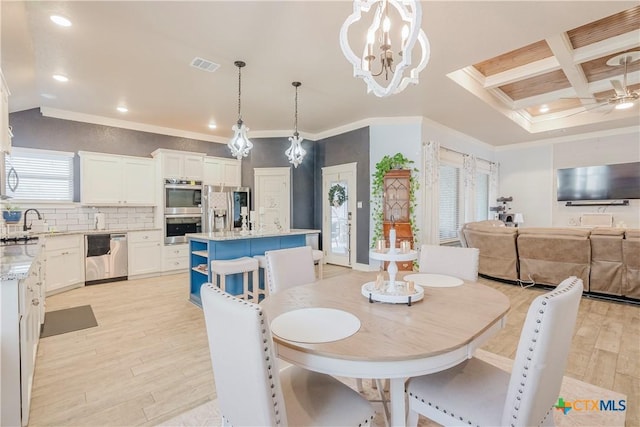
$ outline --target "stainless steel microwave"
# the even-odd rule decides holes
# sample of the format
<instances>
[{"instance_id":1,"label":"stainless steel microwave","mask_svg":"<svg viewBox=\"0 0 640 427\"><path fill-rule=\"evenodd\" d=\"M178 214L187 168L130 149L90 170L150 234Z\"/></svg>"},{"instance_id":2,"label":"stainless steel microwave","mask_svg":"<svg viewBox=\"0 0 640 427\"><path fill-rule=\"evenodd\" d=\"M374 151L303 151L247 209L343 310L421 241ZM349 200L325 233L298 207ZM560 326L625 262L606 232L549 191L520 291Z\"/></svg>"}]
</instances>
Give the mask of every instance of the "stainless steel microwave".
<instances>
[{"instance_id":1,"label":"stainless steel microwave","mask_svg":"<svg viewBox=\"0 0 640 427\"><path fill-rule=\"evenodd\" d=\"M164 215L189 214L202 214L202 181L166 179L164 185Z\"/></svg>"}]
</instances>

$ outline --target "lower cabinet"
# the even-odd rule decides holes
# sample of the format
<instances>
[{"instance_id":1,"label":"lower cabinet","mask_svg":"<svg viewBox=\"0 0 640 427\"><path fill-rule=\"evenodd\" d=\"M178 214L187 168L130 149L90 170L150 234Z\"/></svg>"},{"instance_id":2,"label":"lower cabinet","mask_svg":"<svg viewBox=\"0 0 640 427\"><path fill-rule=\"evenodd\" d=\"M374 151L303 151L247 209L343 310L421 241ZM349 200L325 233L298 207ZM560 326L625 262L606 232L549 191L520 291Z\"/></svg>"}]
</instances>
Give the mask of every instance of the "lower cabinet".
<instances>
[{"instance_id":1,"label":"lower cabinet","mask_svg":"<svg viewBox=\"0 0 640 427\"><path fill-rule=\"evenodd\" d=\"M157 273L161 271L162 267L162 232L159 230L151 230L149 231L136 231L128 232L128 277L139 275Z\"/></svg>"},{"instance_id":2,"label":"lower cabinet","mask_svg":"<svg viewBox=\"0 0 640 427\"><path fill-rule=\"evenodd\" d=\"M178 245L168 245L164 246L163 253L162 271L164 272L168 271L181 270L187 271L189 267L189 244L180 244Z\"/></svg>"},{"instance_id":3,"label":"lower cabinet","mask_svg":"<svg viewBox=\"0 0 640 427\"><path fill-rule=\"evenodd\" d=\"M43 253L41 252L34 260L25 279L2 280L0 294L0 327L2 346L2 357L0 361L0 384L2 408L0 415L0 426L28 426L30 405L41 322L41 312L44 302L41 293L41 288L43 281L41 266Z\"/></svg>"},{"instance_id":4,"label":"lower cabinet","mask_svg":"<svg viewBox=\"0 0 640 427\"><path fill-rule=\"evenodd\" d=\"M63 288L69 287L75 285L84 284L85 279L84 246L84 235L78 234L79 235L47 236L45 243L45 255L46 261L45 265L46 289L47 293Z\"/></svg>"}]
</instances>

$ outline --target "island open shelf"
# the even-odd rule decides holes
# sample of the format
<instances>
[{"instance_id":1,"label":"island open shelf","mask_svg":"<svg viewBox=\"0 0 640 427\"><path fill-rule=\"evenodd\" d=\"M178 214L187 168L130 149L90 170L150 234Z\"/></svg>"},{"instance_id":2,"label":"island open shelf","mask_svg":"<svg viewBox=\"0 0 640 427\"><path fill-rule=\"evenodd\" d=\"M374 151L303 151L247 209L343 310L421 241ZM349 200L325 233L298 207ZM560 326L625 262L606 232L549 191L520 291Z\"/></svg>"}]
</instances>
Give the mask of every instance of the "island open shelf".
<instances>
[{"instance_id":1,"label":"island open shelf","mask_svg":"<svg viewBox=\"0 0 640 427\"><path fill-rule=\"evenodd\" d=\"M206 233L188 234L190 254L190 279L189 300L195 304L201 307L200 289L202 284L213 281L210 269L211 261L216 260L228 260L247 256L264 255L265 251L303 246L307 244L306 235L319 234L320 230L294 229L287 232L249 235L242 235L230 232L220 233ZM242 274L226 276L226 291L234 295L242 294ZM259 287L264 289L264 274L261 269ZM207 266L205 270L202 266L203 264Z\"/></svg>"}]
</instances>

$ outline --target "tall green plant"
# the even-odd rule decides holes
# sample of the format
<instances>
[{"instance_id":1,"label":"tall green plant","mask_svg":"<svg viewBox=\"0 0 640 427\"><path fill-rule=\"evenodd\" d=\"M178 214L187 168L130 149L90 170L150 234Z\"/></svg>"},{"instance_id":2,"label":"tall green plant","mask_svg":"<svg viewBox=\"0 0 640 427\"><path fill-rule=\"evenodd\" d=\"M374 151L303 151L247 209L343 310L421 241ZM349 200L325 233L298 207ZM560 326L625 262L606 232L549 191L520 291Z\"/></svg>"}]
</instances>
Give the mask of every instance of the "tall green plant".
<instances>
[{"instance_id":1,"label":"tall green plant","mask_svg":"<svg viewBox=\"0 0 640 427\"><path fill-rule=\"evenodd\" d=\"M410 218L410 223L415 243L417 243L418 230L415 209L416 192L419 188L419 181L417 175L418 169L413 167L414 161L407 158L401 153L397 153L392 156L386 155L376 164L372 184L372 215L374 222L373 238L370 246L374 247L376 241L383 238L383 224L384 216L383 207L384 177L391 169L411 169L410 186L410 204L409 208Z\"/></svg>"}]
</instances>

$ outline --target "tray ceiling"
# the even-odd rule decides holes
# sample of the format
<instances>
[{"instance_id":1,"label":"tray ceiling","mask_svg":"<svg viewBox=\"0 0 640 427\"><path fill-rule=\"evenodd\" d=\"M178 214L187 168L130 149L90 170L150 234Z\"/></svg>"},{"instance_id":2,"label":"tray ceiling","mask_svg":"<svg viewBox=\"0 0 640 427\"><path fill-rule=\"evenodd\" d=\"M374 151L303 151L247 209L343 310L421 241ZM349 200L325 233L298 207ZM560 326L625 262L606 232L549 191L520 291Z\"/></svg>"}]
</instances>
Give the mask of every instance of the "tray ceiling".
<instances>
[{"instance_id":1,"label":"tray ceiling","mask_svg":"<svg viewBox=\"0 0 640 427\"><path fill-rule=\"evenodd\" d=\"M590 123L615 120L621 115L638 114L640 101L629 111L618 111L610 104L602 100L616 95L610 80L623 81L624 67L607 65L607 61L621 54L640 50L640 5L556 34L522 47L476 63L448 75L464 87L531 132L560 129L582 124L587 116ZM640 88L640 60L627 66L627 86L632 92Z\"/></svg>"}]
</instances>

